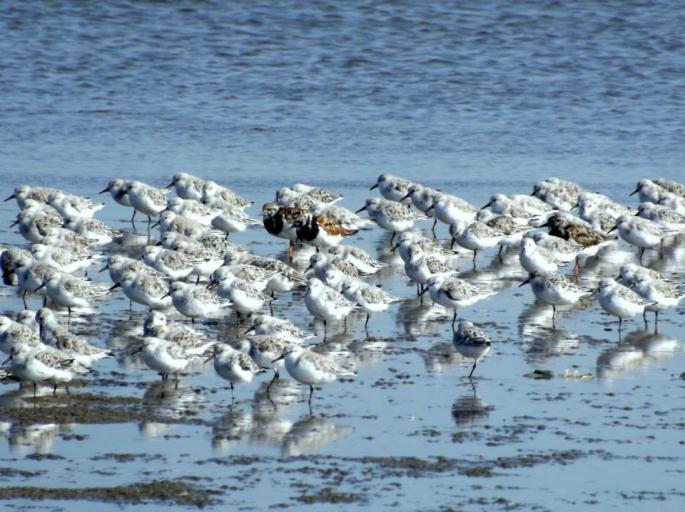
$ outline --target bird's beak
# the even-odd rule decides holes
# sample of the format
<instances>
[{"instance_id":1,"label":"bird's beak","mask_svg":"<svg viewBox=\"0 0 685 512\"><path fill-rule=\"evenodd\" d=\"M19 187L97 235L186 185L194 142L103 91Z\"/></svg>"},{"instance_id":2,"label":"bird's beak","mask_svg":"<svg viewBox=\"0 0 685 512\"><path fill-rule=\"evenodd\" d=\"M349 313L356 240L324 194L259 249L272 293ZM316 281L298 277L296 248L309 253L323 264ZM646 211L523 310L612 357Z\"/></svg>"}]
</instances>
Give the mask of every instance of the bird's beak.
<instances>
[{"instance_id":1,"label":"bird's beak","mask_svg":"<svg viewBox=\"0 0 685 512\"><path fill-rule=\"evenodd\" d=\"M167 292L166 294L161 297L161 299L163 299L170 296L171 294L171 292Z\"/></svg>"},{"instance_id":2,"label":"bird's beak","mask_svg":"<svg viewBox=\"0 0 685 512\"><path fill-rule=\"evenodd\" d=\"M108 186L99 192L98 193L98 194L102 194L110 191L110 187Z\"/></svg>"},{"instance_id":3,"label":"bird's beak","mask_svg":"<svg viewBox=\"0 0 685 512\"><path fill-rule=\"evenodd\" d=\"M16 196L17 195L13 194L12 195L8 197L3 201L6 202L16 198Z\"/></svg>"},{"instance_id":4,"label":"bird's beak","mask_svg":"<svg viewBox=\"0 0 685 512\"><path fill-rule=\"evenodd\" d=\"M429 289L429 287L427 286L418 294L421 295L422 295L426 293Z\"/></svg>"},{"instance_id":5,"label":"bird's beak","mask_svg":"<svg viewBox=\"0 0 685 512\"><path fill-rule=\"evenodd\" d=\"M4 365L11 361L13 358L13 357L11 354L9 357L5 359L2 363L2 365Z\"/></svg>"},{"instance_id":6,"label":"bird's beak","mask_svg":"<svg viewBox=\"0 0 685 512\"><path fill-rule=\"evenodd\" d=\"M369 190L373 190L377 188L378 188L378 183L374 184L373 186L371 186Z\"/></svg>"},{"instance_id":7,"label":"bird's beak","mask_svg":"<svg viewBox=\"0 0 685 512\"><path fill-rule=\"evenodd\" d=\"M482 210L491 206L492 202L493 201L489 201L489 202L485 204L485 205L480 208Z\"/></svg>"},{"instance_id":8,"label":"bird's beak","mask_svg":"<svg viewBox=\"0 0 685 512\"><path fill-rule=\"evenodd\" d=\"M395 245L391 247L391 252L394 253L399 246L401 244L395 244Z\"/></svg>"},{"instance_id":9,"label":"bird's beak","mask_svg":"<svg viewBox=\"0 0 685 512\"><path fill-rule=\"evenodd\" d=\"M311 264L305 269L304 273L306 274L309 271L313 269L313 265Z\"/></svg>"},{"instance_id":10,"label":"bird's beak","mask_svg":"<svg viewBox=\"0 0 685 512\"><path fill-rule=\"evenodd\" d=\"M411 193L412 192L408 193L403 197L399 200L401 201L405 201L404 200L411 197Z\"/></svg>"},{"instance_id":11,"label":"bird's beak","mask_svg":"<svg viewBox=\"0 0 685 512\"><path fill-rule=\"evenodd\" d=\"M614 226L606 233L610 233L612 232L618 228L618 224Z\"/></svg>"},{"instance_id":12,"label":"bird's beak","mask_svg":"<svg viewBox=\"0 0 685 512\"><path fill-rule=\"evenodd\" d=\"M160 225L160 221L158 220L149 227L154 228Z\"/></svg>"},{"instance_id":13,"label":"bird's beak","mask_svg":"<svg viewBox=\"0 0 685 512\"><path fill-rule=\"evenodd\" d=\"M100 272L98 273L104 272L104 271L109 269L109 265L107 264L97 272Z\"/></svg>"},{"instance_id":14,"label":"bird's beak","mask_svg":"<svg viewBox=\"0 0 685 512\"><path fill-rule=\"evenodd\" d=\"M431 204L429 207L429 208L426 209L424 213L427 213L434 209L435 204Z\"/></svg>"},{"instance_id":15,"label":"bird's beak","mask_svg":"<svg viewBox=\"0 0 685 512\"><path fill-rule=\"evenodd\" d=\"M215 355L213 354L211 355L204 360L205 363L210 361L214 359L215 359Z\"/></svg>"},{"instance_id":16,"label":"bird's beak","mask_svg":"<svg viewBox=\"0 0 685 512\"><path fill-rule=\"evenodd\" d=\"M640 189L639 185L634 191L629 194L629 196L632 196L639 192L639 187Z\"/></svg>"},{"instance_id":17,"label":"bird's beak","mask_svg":"<svg viewBox=\"0 0 685 512\"><path fill-rule=\"evenodd\" d=\"M19 223L19 221L17 218L15 221L10 224L10 228L14 227L15 226Z\"/></svg>"},{"instance_id":18,"label":"bird's beak","mask_svg":"<svg viewBox=\"0 0 685 512\"><path fill-rule=\"evenodd\" d=\"M163 188L168 189L169 189L175 186L177 180L172 180L170 184Z\"/></svg>"},{"instance_id":19,"label":"bird's beak","mask_svg":"<svg viewBox=\"0 0 685 512\"><path fill-rule=\"evenodd\" d=\"M270 362L274 363L280 360L284 359L285 356L282 353L281 356L280 356Z\"/></svg>"},{"instance_id":20,"label":"bird's beak","mask_svg":"<svg viewBox=\"0 0 685 512\"><path fill-rule=\"evenodd\" d=\"M521 287L522 287L529 283L532 280L533 276L531 275L524 281L518 286Z\"/></svg>"},{"instance_id":21,"label":"bird's beak","mask_svg":"<svg viewBox=\"0 0 685 512\"><path fill-rule=\"evenodd\" d=\"M243 334L243 336L248 334L256 330L254 326L252 326L246 330Z\"/></svg>"},{"instance_id":22,"label":"bird's beak","mask_svg":"<svg viewBox=\"0 0 685 512\"><path fill-rule=\"evenodd\" d=\"M34 288L34 292L37 292L46 286L46 284L44 283L42 284L38 287L35 289Z\"/></svg>"},{"instance_id":23,"label":"bird's beak","mask_svg":"<svg viewBox=\"0 0 685 512\"><path fill-rule=\"evenodd\" d=\"M113 286L108 289L108 291L112 291L117 288L121 286L121 284L119 283L115 283Z\"/></svg>"},{"instance_id":24,"label":"bird's beak","mask_svg":"<svg viewBox=\"0 0 685 512\"><path fill-rule=\"evenodd\" d=\"M139 347L130 353L129 356L133 356L141 352L142 352L143 348L141 347L143 346Z\"/></svg>"},{"instance_id":25,"label":"bird's beak","mask_svg":"<svg viewBox=\"0 0 685 512\"><path fill-rule=\"evenodd\" d=\"M363 206L363 207L356 211L355 212L355 213L359 213L365 210L366 210L366 206Z\"/></svg>"}]
</instances>

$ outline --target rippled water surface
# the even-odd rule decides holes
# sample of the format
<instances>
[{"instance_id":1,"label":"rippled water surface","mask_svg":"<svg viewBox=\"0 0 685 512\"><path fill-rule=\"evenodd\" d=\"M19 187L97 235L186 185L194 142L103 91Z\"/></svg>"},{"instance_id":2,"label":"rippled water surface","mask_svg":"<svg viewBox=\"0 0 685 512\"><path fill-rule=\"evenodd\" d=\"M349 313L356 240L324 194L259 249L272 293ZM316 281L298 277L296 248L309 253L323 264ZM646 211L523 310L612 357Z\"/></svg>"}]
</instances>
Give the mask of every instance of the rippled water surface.
<instances>
[{"instance_id":1,"label":"rippled water surface","mask_svg":"<svg viewBox=\"0 0 685 512\"><path fill-rule=\"evenodd\" d=\"M280 184L311 182L344 194L342 206L360 208L382 169L458 195L480 206L495 192L529 193L535 180L554 174L635 206L630 194L638 177L661 176L683 181L684 9L680 2L478 2L315 2L4 2L0 11L0 191L5 198L19 182L53 186L92 197L113 177L139 178L160 186L181 169L219 181L255 201L253 217ZM524 276L512 253L502 266L489 251L473 272L467 253L457 263L467 277L496 286L499 293L460 313L484 327L493 339L493 350L479 366L472 385L466 378L470 365L451 352L449 318L419 304L397 260L388 251L389 237L376 228L361 232L354 243L394 265L373 279L404 301L372 319L366 334L362 315L352 317L349 331L332 336L322 350L357 365L358 377L318 389L310 416L304 387L282 378L269 401L265 396L266 375L236 389L235 401L210 367L169 386L125 351L136 343L145 312L117 294L97 305L95 316L77 315L71 326L94 342L121 351L65 396L33 399L10 383L0 388L3 413L0 477L3 487L88 488L171 480L214 491L210 508L330 508L598 510L683 510L683 308L661 315L659 335L630 320L619 344L616 323L590 301L563 313L551 330L551 310L535 305L529 289L516 287ZM285 244L256 228L234 237L257 253L285 258ZM273 312L307 326L301 292L276 300ZM90 501L7 501L7 506L91 511ZM683 277L684 256L678 247L664 258L648 254L648 265ZM25 244L9 225L17 211L14 203L0 204L0 242ZM105 198L107 206L97 216L117 228L128 229L129 212ZM231 319L224 325L202 327L211 335L234 339L241 331ZM0 289L0 305L5 313L23 308L11 288ZM537 368L552 371L551 381L523 377ZM622 245L616 263L635 255Z\"/></svg>"}]
</instances>

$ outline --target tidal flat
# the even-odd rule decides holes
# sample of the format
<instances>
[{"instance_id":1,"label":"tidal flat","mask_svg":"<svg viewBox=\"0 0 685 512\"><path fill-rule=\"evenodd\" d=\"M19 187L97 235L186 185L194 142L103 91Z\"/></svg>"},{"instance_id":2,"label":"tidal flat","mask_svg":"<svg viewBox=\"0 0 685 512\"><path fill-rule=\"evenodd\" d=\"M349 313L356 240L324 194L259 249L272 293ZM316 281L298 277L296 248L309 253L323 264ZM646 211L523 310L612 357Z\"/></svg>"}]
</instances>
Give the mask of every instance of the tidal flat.
<instances>
[{"instance_id":1,"label":"tidal flat","mask_svg":"<svg viewBox=\"0 0 685 512\"><path fill-rule=\"evenodd\" d=\"M494 250L479 256L474 270L470 253L463 251L454 259L463 276L496 287L498 293L459 312L459 317L478 323L490 336L494 346L469 381L470 361L464 360L451 347L451 313L418 299L397 255L391 253L388 234L373 226L354 237L353 242L390 265L369 279L403 300L384 313L373 316L366 331L364 313L352 313L345 333L342 325L333 325L324 344L322 324L313 322L303 304L302 290L284 294L273 303L273 313L316 333L317 350L355 368L357 374L316 389L310 412L307 402L308 389L283 375L266 394L270 374L259 375L251 384L237 386L234 396L208 363L197 362L181 379L164 382L131 352L140 344L145 308L130 304L120 292L96 303L94 311L74 314L69 328L117 354L71 384L70 393L41 386L34 397L32 387L5 380L0 389L0 424L5 442L0 448L0 496L9 509L89 510L95 500L103 509L166 507L218 509L229 506L243 510L357 507L391 507L403 510L554 510L593 506L640 510L649 502L667 510L679 510L684 498L679 486L685 454L681 397L683 389L682 307L662 314L656 334L652 322L645 331L641 319L627 322L619 339L616 320L604 314L593 299L559 312L554 330L550 308L536 303L529 289L517 287L526 278L513 250L500 262ZM286 259L286 242L271 237L259 226L233 237L256 253ZM250 322L232 317L195 326L211 337L230 343L240 339ZM128 231L127 211L108 200L100 219ZM368 194L361 185L338 185L345 207L356 209ZM649 264L682 276L683 255L662 257L649 253ZM12 288L1 288L4 313L24 308ZM617 263L634 260L637 252L621 244L611 256ZM300 250L293 265L304 271L312 251ZM7 226L16 206L3 203L1 212ZM488 196L484 187L466 198L477 203ZM19 235L4 230L3 241L22 244ZM254 198L258 206L273 194L265 189ZM41 300L31 297L28 307L39 308ZM106 273L92 277L108 285ZM444 227L438 226L438 239L446 239ZM584 272L597 271L590 263ZM322 183L335 191L335 183Z\"/></svg>"}]
</instances>

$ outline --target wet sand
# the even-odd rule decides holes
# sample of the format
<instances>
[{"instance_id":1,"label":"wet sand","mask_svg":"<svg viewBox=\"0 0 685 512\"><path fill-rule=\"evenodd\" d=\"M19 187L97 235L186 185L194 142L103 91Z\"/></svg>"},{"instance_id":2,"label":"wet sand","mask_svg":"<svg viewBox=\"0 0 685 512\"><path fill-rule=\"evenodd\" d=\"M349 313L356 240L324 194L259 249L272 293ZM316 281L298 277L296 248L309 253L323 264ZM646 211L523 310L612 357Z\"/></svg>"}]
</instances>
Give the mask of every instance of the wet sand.
<instances>
[{"instance_id":1,"label":"wet sand","mask_svg":"<svg viewBox=\"0 0 685 512\"><path fill-rule=\"evenodd\" d=\"M251 385L236 386L235 397L208 365L199 364L177 382L163 382L137 358L128 355L140 342L144 309L135 305L129 318L128 302L120 292L97 304L93 314L76 313L70 328L118 354L70 386L71 394L41 386L35 399L31 387L19 390L16 382L3 382L0 388L0 431L6 442L0 445L0 497L9 509L91 510L96 500L102 510L147 509L158 507L258 510L269 508L395 508L401 510L553 510L597 508L681 510L684 448L682 394L684 386L682 344L683 308L661 315L658 334L643 328L641 319L627 322L619 342L616 321L602 313L595 300L558 314L556 330L551 327L551 309L535 304L529 288L517 288L525 275L511 252L501 265L492 251L478 257L476 271L466 251L454 261L467 278L497 287L498 293L458 314L482 326L493 340L493 349L468 381L471 362L462 360L451 348L451 313L420 304L396 257L389 252L389 236L375 227L358 235L359 245L392 265L370 279L404 300L385 313L373 316L366 333L363 314L353 314L346 334L338 324L318 350L356 368L357 376L316 389L311 413L306 401L308 390L286 377L275 383L269 398L264 390L272 375L259 375ZM260 254L285 258L285 243L256 228L233 238ZM309 327L300 290L274 301L274 314ZM232 317L220 324L197 326L205 332L226 341L234 340L247 328ZM650 265L683 275L683 254L676 253L663 259L648 253ZM127 211L108 202L99 218L126 229ZM357 209L367 195L362 187L342 187L344 207ZM12 288L0 288L3 312L23 309ZM2 204L0 225L7 226L15 205ZM478 203L491 192L482 188L466 198ZM636 255L622 245L614 264ZM257 205L271 197L271 190L260 190L254 197ZM3 242L22 243L19 235L3 232ZM307 264L302 253L295 263L302 270ZM317 323L313 327L322 341L322 326ZM39 300L31 297L29 306L39 308ZM107 283L104 273L94 277Z\"/></svg>"}]
</instances>

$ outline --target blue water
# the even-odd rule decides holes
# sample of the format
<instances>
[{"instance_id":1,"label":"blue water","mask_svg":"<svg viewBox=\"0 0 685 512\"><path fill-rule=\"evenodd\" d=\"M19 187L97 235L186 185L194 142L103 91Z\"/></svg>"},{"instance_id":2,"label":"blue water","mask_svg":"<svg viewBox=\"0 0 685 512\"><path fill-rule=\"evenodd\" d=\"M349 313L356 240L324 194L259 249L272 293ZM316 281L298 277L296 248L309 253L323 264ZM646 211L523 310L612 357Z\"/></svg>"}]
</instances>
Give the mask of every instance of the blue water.
<instances>
[{"instance_id":1,"label":"blue water","mask_svg":"<svg viewBox=\"0 0 685 512\"><path fill-rule=\"evenodd\" d=\"M278 2L4 2L0 18L1 137L0 172L9 175L162 175L184 168L241 182L256 174L271 179L298 174L311 179L348 181L386 169L407 175L490 181L533 180L553 173L599 183L653 175L682 176L684 72L682 28L685 24L685 7L679 2L478 2L468 6L461 2Z\"/></svg>"},{"instance_id":2,"label":"blue water","mask_svg":"<svg viewBox=\"0 0 685 512\"><path fill-rule=\"evenodd\" d=\"M628 203L636 179L649 176L685 179L685 66L684 51L685 4L678 2L293 2L4 2L0 8L0 191L4 199L18 183L44 184L92 197L113 177L139 178L160 186L181 169L215 179L260 204L272 198L276 186L302 181L328 187L345 195L341 205L357 209L381 170L403 175L483 205L492 192L530 192L534 181L555 174ZM470 366L441 357L451 333L448 319L424 318L400 267L384 275L386 289L406 301L371 321L371 334L383 340L369 345L363 332L363 317L354 317L349 335L334 338L333 347L352 351L360 364L357 379L318 390L315 405L325 424L308 428L304 388L285 384L279 411L263 409L265 378L237 390L234 414L228 413L229 393L212 371L188 378L160 404L147 404L164 415L195 408L212 426L93 425L54 425L34 439L18 426L1 425L0 465L48 472L30 479L4 479L14 485L82 486L127 484L140 478L215 477L210 485L229 485L223 504L262 508L285 502L297 508L298 477L311 478L315 489L329 484L318 476L287 475L281 470L293 445L321 457L410 456L425 458L441 455L471 462L553 450L601 450L566 466L553 464L507 470L491 478L468 478L453 473L393 479L399 487L383 487L386 478L373 479L365 491L346 483L341 490L364 493L367 506L410 510L457 505L469 511L509 507L495 500L503 495L525 510L630 509L658 504L662 510L682 511L682 379L684 331L682 309L662 313L662 339L642 331L640 321L631 321L619 346L614 322L593 303L565 313L556 332L549 329L549 311L534 305L530 290L515 288L522 276L513 265L501 291L465 312L466 318L487 326L495 347L478 369L475 389L464 380ZM157 376L143 366L107 360L101 370L121 372L127 388L85 388L90 392L141 396L157 387ZM114 347L128 323L128 305L119 294L102 306L92 341ZM234 237L260 254L283 257L285 245L258 229ZM243 469L195 462L234 455L268 457L249 468L264 475L239 481ZM521 376L536 368L592 374L592 380L532 381ZM0 203L0 242L25 243L7 227L17 210L13 203ZM387 238L376 229L361 233L355 242L376 255L386 250ZM97 217L126 230L129 212L102 196L108 205ZM307 325L301 300L277 302L276 313ZM157 454L161 458L118 465L102 456L112 452ZM490 253L481 256L482 279L502 279ZM20 301L4 286L0 298L3 311L21 309ZM359 483L366 480L365 468L340 462ZM52 452L66 459L35 461L25 453ZM92 503L49 503L56 508L92 510ZM683 274L682 253L678 262L648 261ZM14 385L2 388L1 403L14 404ZM621 359L630 350L641 353L638 363ZM64 435L73 431L86 437L79 441ZM384 378L395 383L387 388L375 385ZM227 431L236 433L235 440L219 439ZM459 267L470 270L468 254ZM143 322L139 307L133 322Z\"/></svg>"}]
</instances>

